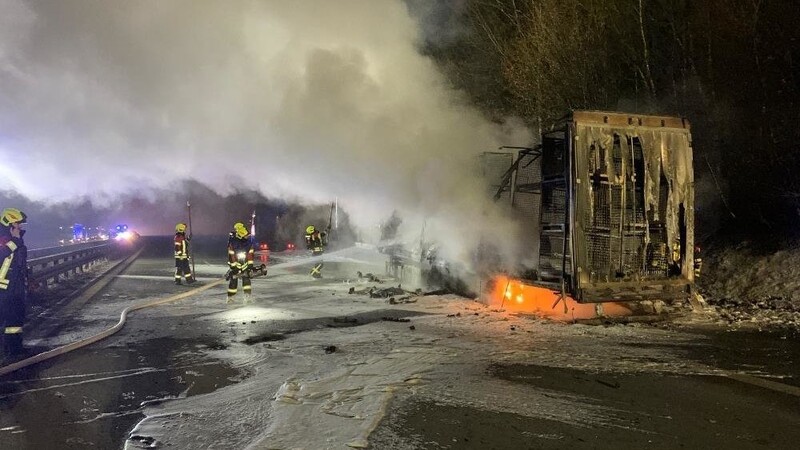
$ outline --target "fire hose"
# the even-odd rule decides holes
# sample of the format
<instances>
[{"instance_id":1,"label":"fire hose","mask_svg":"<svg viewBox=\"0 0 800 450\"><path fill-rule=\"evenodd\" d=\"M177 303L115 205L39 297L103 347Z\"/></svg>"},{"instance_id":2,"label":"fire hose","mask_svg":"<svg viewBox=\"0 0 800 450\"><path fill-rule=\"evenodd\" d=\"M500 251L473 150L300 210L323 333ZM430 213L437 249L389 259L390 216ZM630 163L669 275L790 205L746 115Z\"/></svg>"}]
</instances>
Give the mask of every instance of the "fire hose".
<instances>
[{"instance_id":1,"label":"fire hose","mask_svg":"<svg viewBox=\"0 0 800 450\"><path fill-rule=\"evenodd\" d=\"M227 271L224 277L225 281L229 281L233 278L254 278L260 276L264 276L267 274L267 270L266 265L262 264L255 268L249 268L242 271L238 271L234 272L231 268Z\"/></svg>"},{"instance_id":2,"label":"fire hose","mask_svg":"<svg viewBox=\"0 0 800 450\"><path fill-rule=\"evenodd\" d=\"M25 367L42 362L55 357L102 340L116 333L121 330L126 322L128 313L138 310L150 307L169 303L183 299L221 284L226 280L221 279L185 292L162 299L159 299L127 307L121 313L120 318L117 324L97 334L57 348L37 354L33 356L5 366L0 367L0 376L8 374Z\"/></svg>"}]
</instances>

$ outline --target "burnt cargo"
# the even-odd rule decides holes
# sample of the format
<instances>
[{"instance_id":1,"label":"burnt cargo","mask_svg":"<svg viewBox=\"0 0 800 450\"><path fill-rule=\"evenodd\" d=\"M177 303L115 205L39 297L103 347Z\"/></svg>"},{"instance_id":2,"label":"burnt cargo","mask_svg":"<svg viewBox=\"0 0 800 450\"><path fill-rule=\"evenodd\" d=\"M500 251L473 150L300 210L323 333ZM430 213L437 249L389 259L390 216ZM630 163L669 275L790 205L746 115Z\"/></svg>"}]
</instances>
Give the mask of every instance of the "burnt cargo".
<instances>
[{"instance_id":1,"label":"burnt cargo","mask_svg":"<svg viewBox=\"0 0 800 450\"><path fill-rule=\"evenodd\" d=\"M529 276L530 282L564 292L581 302L656 300L674 300L688 297L693 283L694 239L694 191L690 126L687 120L679 117L642 115L599 111L574 111L543 135L539 147L517 151L512 166L503 178L495 198L510 198L514 209L536 210L538 219L524 225L537 242L528 246L528 251L535 254ZM521 176L523 170L531 171L532 160L537 160L535 176ZM526 177L536 182L515 183Z\"/></svg>"}]
</instances>

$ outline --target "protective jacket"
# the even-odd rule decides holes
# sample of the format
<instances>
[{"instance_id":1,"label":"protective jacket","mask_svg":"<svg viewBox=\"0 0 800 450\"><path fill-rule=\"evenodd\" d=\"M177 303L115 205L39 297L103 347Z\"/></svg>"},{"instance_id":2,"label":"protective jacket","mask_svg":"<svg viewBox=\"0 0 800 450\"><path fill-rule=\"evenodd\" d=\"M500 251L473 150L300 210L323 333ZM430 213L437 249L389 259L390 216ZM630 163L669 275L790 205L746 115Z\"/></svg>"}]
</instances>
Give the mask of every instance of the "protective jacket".
<instances>
[{"instance_id":1,"label":"protective jacket","mask_svg":"<svg viewBox=\"0 0 800 450\"><path fill-rule=\"evenodd\" d=\"M254 253L255 251L249 236L238 238L234 236L230 236L228 244L228 263L230 268L235 272L244 271L248 269L252 269L254 265Z\"/></svg>"},{"instance_id":2,"label":"protective jacket","mask_svg":"<svg viewBox=\"0 0 800 450\"><path fill-rule=\"evenodd\" d=\"M308 249L315 255L323 253L323 249L327 243L327 233L316 230L312 233L305 235L306 244Z\"/></svg>"},{"instance_id":3,"label":"protective jacket","mask_svg":"<svg viewBox=\"0 0 800 450\"><path fill-rule=\"evenodd\" d=\"M22 238L18 238L7 235L0 235L0 323L3 333L5 350L13 354L22 351L23 324L25 317L25 306L27 291L28 272L27 265L27 249Z\"/></svg>"},{"instance_id":4,"label":"protective jacket","mask_svg":"<svg viewBox=\"0 0 800 450\"><path fill-rule=\"evenodd\" d=\"M22 239L9 236L0 236L0 295L20 292L24 292L27 282L27 249Z\"/></svg>"},{"instance_id":5,"label":"protective jacket","mask_svg":"<svg viewBox=\"0 0 800 450\"><path fill-rule=\"evenodd\" d=\"M250 276L250 270L252 270L254 265L254 250L249 234L239 238L232 233L229 238L228 245L228 262L231 276L229 282L227 293L228 302L230 303L237 292L238 286L238 278L235 274L241 274L242 282L242 288L245 295L245 302L250 301L250 295L252 290L252 286Z\"/></svg>"},{"instance_id":6,"label":"protective jacket","mask_svg":"<svg viewBox=\"0 0 800 450\"><path fill-rule=\"evenodd\" d=\"M188 284L194 283L195 279L192 273L189 262L189 239L184 232L176 232L174 240L174 247L175 265L176 269L175 274L175 284L181 284L182 278L185 278Z\"/></svg>"},{"instance_id":7,"label":"protective jacket","mask_svg":"<svg viewBox=\"0 0 800 450\"><path fill-rule=\"evenodd\" d=\"M174 254L176 261L176 267L180 267L179 261L188 260L189 253L188 252L189 239L183 232L179 232L175 234L174 243Z\"/></svg>"}]
</instances>

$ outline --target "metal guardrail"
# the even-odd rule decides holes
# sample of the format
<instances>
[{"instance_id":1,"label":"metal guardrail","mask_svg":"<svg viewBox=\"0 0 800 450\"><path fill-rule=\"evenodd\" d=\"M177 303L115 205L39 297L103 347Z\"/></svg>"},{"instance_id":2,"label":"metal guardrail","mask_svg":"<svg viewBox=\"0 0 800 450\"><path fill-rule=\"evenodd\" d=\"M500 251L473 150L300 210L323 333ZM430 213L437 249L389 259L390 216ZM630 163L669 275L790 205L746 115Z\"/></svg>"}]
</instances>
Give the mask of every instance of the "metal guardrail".
<instances>
[{"instance_id":1,"label":"metal guardrail","mask_svg":"<svg viewBox=\"0 0 800 450\"><path fill-rule=\"evenodd\" d=\"M77 249L29 259L28 264L30 270L29 283L29 288L33 290L46 289L62 280L87 270L97 263L119 256L124 248L112 241L107 241L103 243Z\"/></svg>"},{"instance_id":2,"label":"metal guardrail","mask_svg":"<svg viewBox=\"0 0 800 450\"><path fill-rule=\"evenodd\" d=\"M29 260L69 252L75 251L113 242L113 241L107 239L103 240L98 239L89 241L56 246L31 249L29 247L27 256Z\"/></svg>"}]
</instances>

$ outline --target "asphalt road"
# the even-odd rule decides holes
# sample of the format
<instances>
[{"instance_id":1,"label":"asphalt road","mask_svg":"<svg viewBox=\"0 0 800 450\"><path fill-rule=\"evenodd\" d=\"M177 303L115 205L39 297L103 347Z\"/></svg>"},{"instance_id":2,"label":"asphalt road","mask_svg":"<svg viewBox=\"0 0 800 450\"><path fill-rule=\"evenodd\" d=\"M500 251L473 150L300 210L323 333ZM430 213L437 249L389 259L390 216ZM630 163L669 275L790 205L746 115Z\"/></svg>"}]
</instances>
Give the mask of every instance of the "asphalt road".
<instances>
[{"instance_id":1,"label":"asphalt road","mask_svg":"<svg viewBox=\"0 0 800 450\"><path fill-rule=\"evenodd\" d=\"M357 314L272 319L217 320L218 315L237 310L224 304L224 286L219 285L202 301L187 301L157 311L131 315L123 331L105 340L0 378L0 448L18 449L155 448L171 445L132 431L152 405L221 392L254 376L251 367L208 356L210 351L223 350L232 345L267 346L285 340L284 346L299 346L305 335L322 329L331 336L368 326L397 333L431 333L430 342L453 353L467 347L458 363L434 368L419 387L397 390L368 440L368 449L398 449L721 448L734 449L795 448L800 439L800 349L796 335L734 332L704 328L695 330L667 322L637 326L615 325L607 326L561 325L481 311L480 317L516 330L515 342L525 342L518 332L524 328L538 345L530 360L502 357L505 336L494 332L475 338L476 333L437 329L418 311L376 303ZM144 255L80 309L64 315L56 336L38 336L33 350L46 350L89 335L117 323L119 311L130 304L185 292L189 287L172 285L169 254L157 239ZM301 277L304 265L267 279L270 289L255 290L257 304L289 307L331 289L330 296L341 296L341 285L354 271L352 265L326 263L326 278L312 285ZM209 251L197 254L198 273L205 284L213 282L225 268L213 250L217 245L209 245ZM467 341L474 340L497 350L472 361ZM239 430L257 436L265 424L242 416ZM386 319L419 317L418 330ZM683 337L679 340L648 341L650 333L660 336L674 332ZM252 438L253 448L272 448L268 440ZM668 359L671 367L665 371L661 355L679 355ZM284 380L278 379L263 389L277 389ZM613 363L603 364L605 350ZM343 442L325 448L348 448ZM550 402L564 406L556 412ZM273 448L292 448L283 442ZM699 375L696 366L709 368Z\"/></svg>"}]
</instances>

